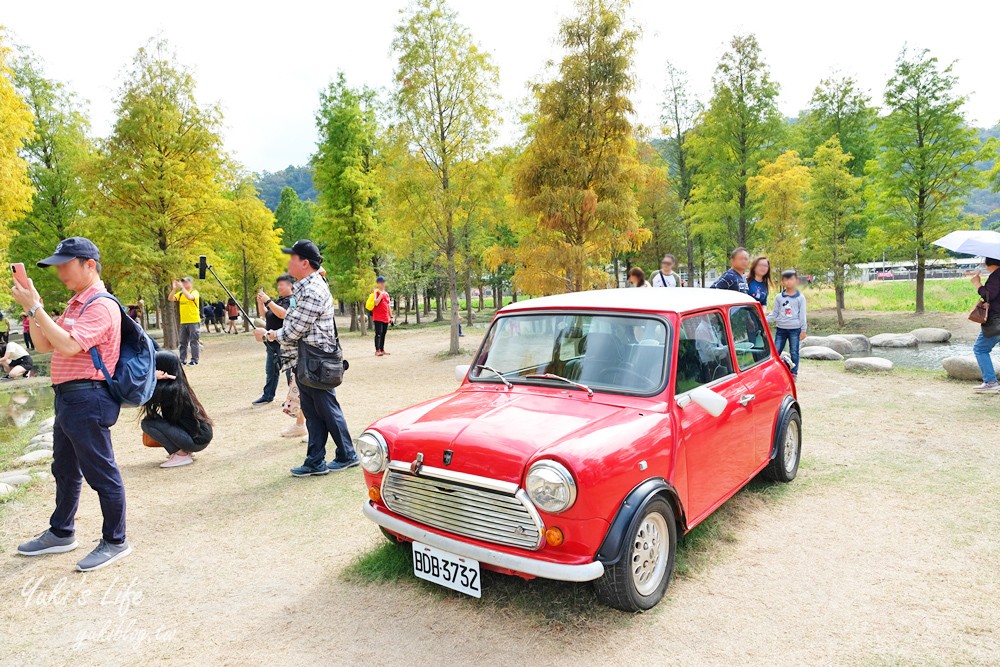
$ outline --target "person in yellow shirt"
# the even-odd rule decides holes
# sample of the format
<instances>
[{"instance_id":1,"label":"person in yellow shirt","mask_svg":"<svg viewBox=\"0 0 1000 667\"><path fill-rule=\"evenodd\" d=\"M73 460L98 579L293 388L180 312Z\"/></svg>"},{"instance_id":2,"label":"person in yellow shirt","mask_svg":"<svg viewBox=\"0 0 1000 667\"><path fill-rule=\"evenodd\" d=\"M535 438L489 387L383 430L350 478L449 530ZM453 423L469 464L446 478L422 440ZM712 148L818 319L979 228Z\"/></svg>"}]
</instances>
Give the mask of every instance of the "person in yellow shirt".
<instances>
[{"instance_id":1,"label":"person in yellow shirt","mask_svg":"<svg viewBox=\"0 0 1000 667\"><path fill-rule=\"evenodd\" d=\"M180 330L179 355L182 365L198 365L200 358L200 323L201 319L200 296L199 291L193 288L193 278L186 277L181 281L174 281L172 285L174 291L168 297L170 301L179 302ZM190 363L186 361L188 354L190 348Z\"/></svg>"}]
</instances>

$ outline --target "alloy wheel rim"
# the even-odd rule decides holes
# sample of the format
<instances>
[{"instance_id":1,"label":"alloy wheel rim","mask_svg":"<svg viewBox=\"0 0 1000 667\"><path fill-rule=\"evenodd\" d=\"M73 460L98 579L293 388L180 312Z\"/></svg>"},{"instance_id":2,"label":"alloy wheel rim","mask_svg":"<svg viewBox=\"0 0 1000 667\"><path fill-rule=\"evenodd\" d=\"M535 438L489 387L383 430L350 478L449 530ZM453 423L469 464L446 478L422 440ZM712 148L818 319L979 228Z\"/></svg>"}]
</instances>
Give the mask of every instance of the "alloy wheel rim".
<instances>
[{"instance_id":1,"label":"alloy wheel rim","mask_svg":"<svg viewBox=\"0 0 1000 667\"><path fill-rule=\"evenodd\" d=\"M786 434L784 453L784 466L787 473L793 472L797 464L799 441L799 426L794 420L789 422Z\"/></svg>"},{"instance_id":2,"label":"alloy wheel rim","mask_svg":"<svg viewBox=\"0 0 1000 667\"><path fill-rule=\"evenodd\" d=\"M669 553L669 535L666 521L661 514L653 512L644 517L634 539L630 565L633 584L640 595L649 596L659 587L665 574Z\"/></svg>"}]
</instances>

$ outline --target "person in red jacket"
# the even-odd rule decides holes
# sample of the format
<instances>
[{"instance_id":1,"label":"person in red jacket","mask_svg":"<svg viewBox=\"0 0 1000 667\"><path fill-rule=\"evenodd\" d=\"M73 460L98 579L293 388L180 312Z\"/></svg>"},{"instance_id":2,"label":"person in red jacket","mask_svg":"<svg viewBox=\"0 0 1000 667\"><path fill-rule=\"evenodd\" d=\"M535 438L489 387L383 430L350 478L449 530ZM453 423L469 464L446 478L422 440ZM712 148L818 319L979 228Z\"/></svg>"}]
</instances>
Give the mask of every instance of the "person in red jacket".
<instances>
[{"instance_id":1,"label":"person in red jacket","mask_svg":"<svg viewBox=\"0 0 1000 667\"><path fill-rule=\"evenodd\" d=\"M374 293L374 307L372 311L372 318L374 323L375 333L375 356L383 356L387 354L384 350L385 339L389 325L392 321L392 315L390 301L390 296L386 290L386 280L383 276L378 276Z\"/></svg>"}]
</instances>

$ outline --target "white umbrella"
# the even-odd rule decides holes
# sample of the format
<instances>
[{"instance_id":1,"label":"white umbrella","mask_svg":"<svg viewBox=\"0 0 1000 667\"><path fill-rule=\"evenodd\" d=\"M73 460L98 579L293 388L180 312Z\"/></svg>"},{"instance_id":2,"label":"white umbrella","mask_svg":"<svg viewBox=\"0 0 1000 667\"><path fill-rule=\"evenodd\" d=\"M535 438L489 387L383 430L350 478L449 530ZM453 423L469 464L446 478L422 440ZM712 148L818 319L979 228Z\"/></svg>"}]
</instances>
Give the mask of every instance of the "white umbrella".
<instances>
[{"instance_id":1,"label":"white umbrella","mask_svg":"<svg viewBox=\"0 0 1000 667\"><path fill-rule=\"evenodd\" d=\"M959 230L951 233L933 242L933 244L947 249L957 253L994 258L1000 257L1000 233L988 230Z\"/></svg>"}]
</instances>

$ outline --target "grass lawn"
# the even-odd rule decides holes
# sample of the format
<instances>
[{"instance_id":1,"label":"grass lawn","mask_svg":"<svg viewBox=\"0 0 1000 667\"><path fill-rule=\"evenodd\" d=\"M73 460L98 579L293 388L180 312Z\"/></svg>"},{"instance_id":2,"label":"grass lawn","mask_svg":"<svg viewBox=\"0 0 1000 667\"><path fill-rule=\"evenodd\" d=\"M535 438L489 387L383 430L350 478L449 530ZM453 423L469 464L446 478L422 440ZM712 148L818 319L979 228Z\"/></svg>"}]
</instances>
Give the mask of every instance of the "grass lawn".
<instances>
[{"instance_id":1,"label":"grass lawn","mask_svg":"<svg viewBox=\"0 0 1000 667\"><path fill-rule=\"evenodd\" d=\"M845 293L845 304L847 309L870 311L914 311L915 305L916 281L873 281L865 283L853 283L848 286ZM925 310L955 313L971 311L976 299L976 293L967 279L938 279L925 281ZM807 287L803 291L806 296L810 310L836 307L833 287L822 286L820 287Z\"/></svg>"}]
</instances>

